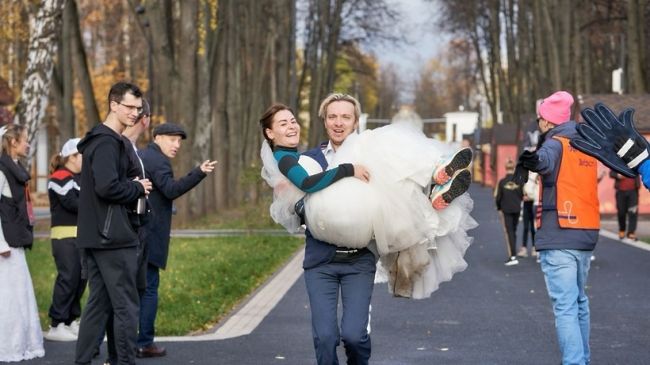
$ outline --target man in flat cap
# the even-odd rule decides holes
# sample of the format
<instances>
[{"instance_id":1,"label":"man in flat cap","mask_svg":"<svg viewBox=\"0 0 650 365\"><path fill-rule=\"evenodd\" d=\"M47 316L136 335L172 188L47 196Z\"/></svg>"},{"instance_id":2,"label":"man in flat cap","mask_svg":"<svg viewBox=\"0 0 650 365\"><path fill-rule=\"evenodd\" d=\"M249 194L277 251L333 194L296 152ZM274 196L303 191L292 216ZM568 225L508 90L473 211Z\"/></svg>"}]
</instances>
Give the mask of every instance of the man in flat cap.
<instances>
[{"instance_id":1,"label":"man in flat cap","mask_svg":"<svg viewBox=\"0 0 650 365\"><path fill-rule=\"evenodd\" d=\"M199 183L208 173L213 171L216 161L206 160L183 177L175 180L170 161L175 157L181 145L181 141L187 138L186 134L181 126L171 123L164 123L154 128L153 133L154 140L145 149L138 151L143 163L147 177L152 181L153 189L148 199L151 210L150 218L143 228L143 237L146 243L148 251L146 281L146 288L140 299L140 313L137 357L141 358L166 356L166 352L164 348L155 345L153 341L155 332L154 325L157 312L159 279L159 269L165 269L169 250L172 209L173 200L186 193Z\"/></svg>"}]
</instances>

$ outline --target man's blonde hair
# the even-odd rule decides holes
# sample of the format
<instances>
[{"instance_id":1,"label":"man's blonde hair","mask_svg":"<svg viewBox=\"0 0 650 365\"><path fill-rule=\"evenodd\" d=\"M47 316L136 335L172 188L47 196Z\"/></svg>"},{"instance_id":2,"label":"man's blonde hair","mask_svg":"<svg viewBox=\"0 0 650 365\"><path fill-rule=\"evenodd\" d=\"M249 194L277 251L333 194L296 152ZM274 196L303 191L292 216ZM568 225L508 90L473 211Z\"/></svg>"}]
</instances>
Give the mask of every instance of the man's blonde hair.
<instances>
[{"instance_id":1,"label":"man's blonde hair","mask_svg":"<svg viewBox=\"0 0 650 365\"><path fill-rule=\"evenodd\" d=\"M322 102L319 108L318 116L324 120L326 119L327 107L332 103L338 101L346 101L352 104L354 108L355 121L359 121L360 116L361 112L361 107L359 101L355 98L350 95L346 94L338 93L332 93L327 96Z\"/></svg>"}]
</instances>

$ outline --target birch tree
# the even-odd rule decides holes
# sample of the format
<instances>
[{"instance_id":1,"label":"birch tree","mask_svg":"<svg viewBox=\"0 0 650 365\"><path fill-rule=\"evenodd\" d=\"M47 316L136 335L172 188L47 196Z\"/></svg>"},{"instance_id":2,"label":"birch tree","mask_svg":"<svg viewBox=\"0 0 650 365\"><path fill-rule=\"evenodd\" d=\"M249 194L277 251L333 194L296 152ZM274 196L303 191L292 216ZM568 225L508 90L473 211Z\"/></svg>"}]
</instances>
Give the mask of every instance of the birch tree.
<instances>
[{"instance_id":1,"label":"birch tree","mask_svg":"<svg viewBox=\"0 0 650 365\"><path fill-rule=\"evenodd\" d=\"M40 125L43 119L48 102L53 66L53 58L57 49L57 37L61 23L64 0L42 0L36 16L30 29L30 37L27 66L19 101L16 108L15 123L27 126L28 142L32 145ZM33 155L34 149L31 149L30 155Z\"/></svg>"}]
</instances>

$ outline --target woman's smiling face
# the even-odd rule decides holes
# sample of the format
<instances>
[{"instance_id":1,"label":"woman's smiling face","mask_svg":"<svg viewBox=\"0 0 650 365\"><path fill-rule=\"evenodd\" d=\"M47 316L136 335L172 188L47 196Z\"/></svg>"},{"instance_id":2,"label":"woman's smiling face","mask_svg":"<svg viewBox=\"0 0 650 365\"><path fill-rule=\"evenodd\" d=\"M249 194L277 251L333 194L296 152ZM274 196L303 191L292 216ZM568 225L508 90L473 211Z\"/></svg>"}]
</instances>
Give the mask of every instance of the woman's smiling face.
<instances>
[{"instance_id":1,"label":"woman's smiling face","mask_svg":"<svg viewBox=\"0 0 650 365\"><path fill-rule=\"evenodd\" d=\"M297 147L300 141L300 126L291 111L287 110L281 110L274 115L273 118L272 127L266 129L267 136L272 140L274 145L286 147Z\"/></svg>"}]
</instances>

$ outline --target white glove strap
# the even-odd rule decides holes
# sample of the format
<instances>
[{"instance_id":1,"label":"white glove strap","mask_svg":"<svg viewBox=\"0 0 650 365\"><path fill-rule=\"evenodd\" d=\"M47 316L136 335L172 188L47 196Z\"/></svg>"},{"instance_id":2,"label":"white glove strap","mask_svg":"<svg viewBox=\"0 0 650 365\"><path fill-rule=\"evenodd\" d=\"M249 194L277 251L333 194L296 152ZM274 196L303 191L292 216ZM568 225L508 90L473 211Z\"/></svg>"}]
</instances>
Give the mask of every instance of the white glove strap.
<instances>
[{"instance_id":1,"label":"white glove strap","mask_svg":"<svg viewBox=\"0 0 650 365\"><path fill-rule=\"evenodd\" d=\"M627 164L628 166L629 167L633 169L637 167L640 163L644 161L649 157L649 153L647 149L644 150L644 151Z\"/></svg>"},{"instance_id":2,"label":"white glove strap","mask_svg":"<svg viewBox=\"0 0 650 365\"><path fill-rule=\"evenodd\" d=\"M631 139L627 139L627 140L623 146L617 151L617 155L622 158L629 150L634 144L634 141Z\"/></svg>"}]
</instances>

